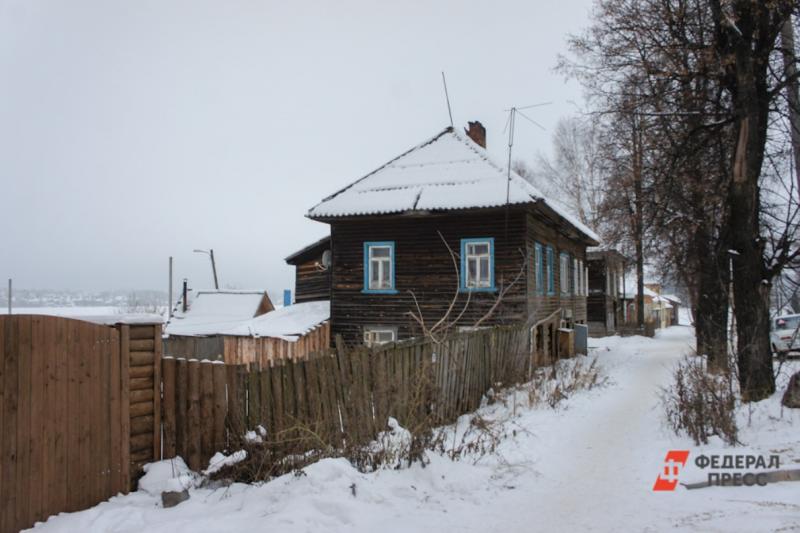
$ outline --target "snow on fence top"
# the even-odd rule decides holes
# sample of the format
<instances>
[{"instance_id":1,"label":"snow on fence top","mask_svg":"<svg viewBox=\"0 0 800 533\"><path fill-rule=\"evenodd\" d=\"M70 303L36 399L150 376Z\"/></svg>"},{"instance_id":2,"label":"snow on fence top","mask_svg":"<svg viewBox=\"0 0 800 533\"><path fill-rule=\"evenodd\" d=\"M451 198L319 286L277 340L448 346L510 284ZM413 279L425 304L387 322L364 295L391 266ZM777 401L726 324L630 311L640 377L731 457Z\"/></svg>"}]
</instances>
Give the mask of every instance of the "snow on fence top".
<instances>
[{"instance_id":1,"label":"snow on fence top","mask_svg":"<svg viewBox=\"0 0 800 533\"><path fill-rule=\"evenodd\" d=\"M410 211L497 207L508 204L524 204L542 201L567 222L590 239L599 242L599 236L556 203L548 199L530 183L512 170L509 184L506 168L491 159L486 151L470 139L449 127L431 139L415 147L364 177L325 199L309 211L307 217L314 219L347 216L400 213Z\"/></svg>"}]
</instances>

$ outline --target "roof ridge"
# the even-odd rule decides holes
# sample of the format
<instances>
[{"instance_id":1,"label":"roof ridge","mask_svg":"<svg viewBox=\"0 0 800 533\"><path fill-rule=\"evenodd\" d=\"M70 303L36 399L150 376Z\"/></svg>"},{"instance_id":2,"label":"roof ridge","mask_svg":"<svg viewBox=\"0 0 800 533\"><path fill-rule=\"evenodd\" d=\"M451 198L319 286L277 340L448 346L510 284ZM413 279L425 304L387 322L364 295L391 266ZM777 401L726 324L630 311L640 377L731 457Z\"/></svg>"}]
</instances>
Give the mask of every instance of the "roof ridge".
<instances>
[{"instance_id":1,"label":"roof ridge","mask_svg":"<svg viewBox=\"0 0 800 533\"><path fill-rule=\"evenodd\" d=\"M434 142L447 133L455 131L454 130L453 126L449 126L431 138L413 147L394 158L336 192L324 198L309 210L306 216L317 207L325 202L330 200L353 187L364 180L381 170L389 166L396 161L416 150L417 150Z\"/></svg>"}]
</instances>

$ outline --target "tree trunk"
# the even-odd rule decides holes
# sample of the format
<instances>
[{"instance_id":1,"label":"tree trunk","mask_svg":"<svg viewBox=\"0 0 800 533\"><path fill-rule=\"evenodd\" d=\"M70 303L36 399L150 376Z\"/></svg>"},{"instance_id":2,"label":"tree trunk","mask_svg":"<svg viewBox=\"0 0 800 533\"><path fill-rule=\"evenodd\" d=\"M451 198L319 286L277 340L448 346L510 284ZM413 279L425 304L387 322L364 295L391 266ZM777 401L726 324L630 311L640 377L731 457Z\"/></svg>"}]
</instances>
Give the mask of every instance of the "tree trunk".
<instances>
[{"instance_id":1,"label":"tree trunk","mask_svg":"<svg viewBox=\"0 0 800 533\"><path fill-rule=\"evenodd\" d=\"M755 95L753 91L747 114L738 121L738 140L734 156L733 178L729 193L729 203L732 215L729 226L732 246L737 253L733 260L733 284L736 324L739 380L743 401L758 401L771 395L775 390L770 343L769 312L770 283L764 270L764 242L760 235L759 212L759 181L766 133L766 108L762 111L755 101ZM740 95L746 102L748 95Z\"/></svg>"},{"instance_id":2,"label":"tree trunk","mask_svg":"<svg viewBox=\"0 0 800 533\"><path fill-rule=\"evenodd\" d=\"M728 278L726 274L728 270L726 250L708 250L709 241L704 238L705 246L705 252L699 251L697 318L696 326L697 344L697 354L707 355L709 368L724 370L728 368L727 330L728 324Z\"/></svg>"},{"instance_id":3,"label":"tree trunk","mask_svg":"<svg viewBox=\"0 0 800 533\"><path fill-rule=\"evenodd\" d=\"M758 401L771 395L775 390L770 339L769 319L770 279L764 259L765 242L761 234L759 182L766 146L770 102L769 73L769 53L775 43L762 37L770 31L769 24L778 9L787 9L784 20L789 17L788 3L775 4L737 0L730 5L737 25L734 32L723 19L722 4L717 1L711 4L721 28L726 28L726 38L717 41L728 67L735 129L732 177L728 193L729 218L728 231L731 246L735 253L732 264L733 268L734 314L736 322L736 336L737 363L741 393L743 401Z\"/></svg>"}]
</instances>

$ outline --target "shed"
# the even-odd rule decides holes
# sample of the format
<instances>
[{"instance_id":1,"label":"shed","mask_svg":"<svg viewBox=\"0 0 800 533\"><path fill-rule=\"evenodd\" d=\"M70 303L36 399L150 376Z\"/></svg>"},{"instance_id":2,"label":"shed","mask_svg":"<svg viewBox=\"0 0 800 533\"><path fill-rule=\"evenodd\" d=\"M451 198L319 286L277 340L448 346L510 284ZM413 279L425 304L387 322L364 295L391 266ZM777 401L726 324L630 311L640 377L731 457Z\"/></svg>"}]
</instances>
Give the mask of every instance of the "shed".
<instances>
[{"instance_id":1,"label":"shed","mask_svg":"<svg viewBox=\"0 0 800 533\"><path fill-rule=\"evenodd\" d=\"M295 267L295 302L299 303L310 301L329 301L331 286L331 243L330 234L316 241L293 253L285 259L286 263Z\"/></svg>"}]
</instances>

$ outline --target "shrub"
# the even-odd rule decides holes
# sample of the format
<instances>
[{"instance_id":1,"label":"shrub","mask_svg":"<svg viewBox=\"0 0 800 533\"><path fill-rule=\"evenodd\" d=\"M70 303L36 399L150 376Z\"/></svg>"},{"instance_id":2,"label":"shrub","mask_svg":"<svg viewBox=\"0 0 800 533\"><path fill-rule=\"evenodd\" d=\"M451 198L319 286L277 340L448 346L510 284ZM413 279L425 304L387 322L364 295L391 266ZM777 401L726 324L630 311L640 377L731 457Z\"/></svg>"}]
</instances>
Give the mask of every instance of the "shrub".
<instances>
[{"instance_id":1,"label":"shrub","mask_svg":"<svg viewBox=\"0 0 800 533\"><path fill-rule=\"evenodd\" d=\"M688 356L675 367L671 386L663 389L661 398L667 423L676 434L685 434L692 438L696 445L708 443L709 437L716 435L729 445L739 444L738 429L735 416L736 400L734 385L736 381L730 371L709 372L705 358L697 356Z\"/></svg>"}]
</instances>

